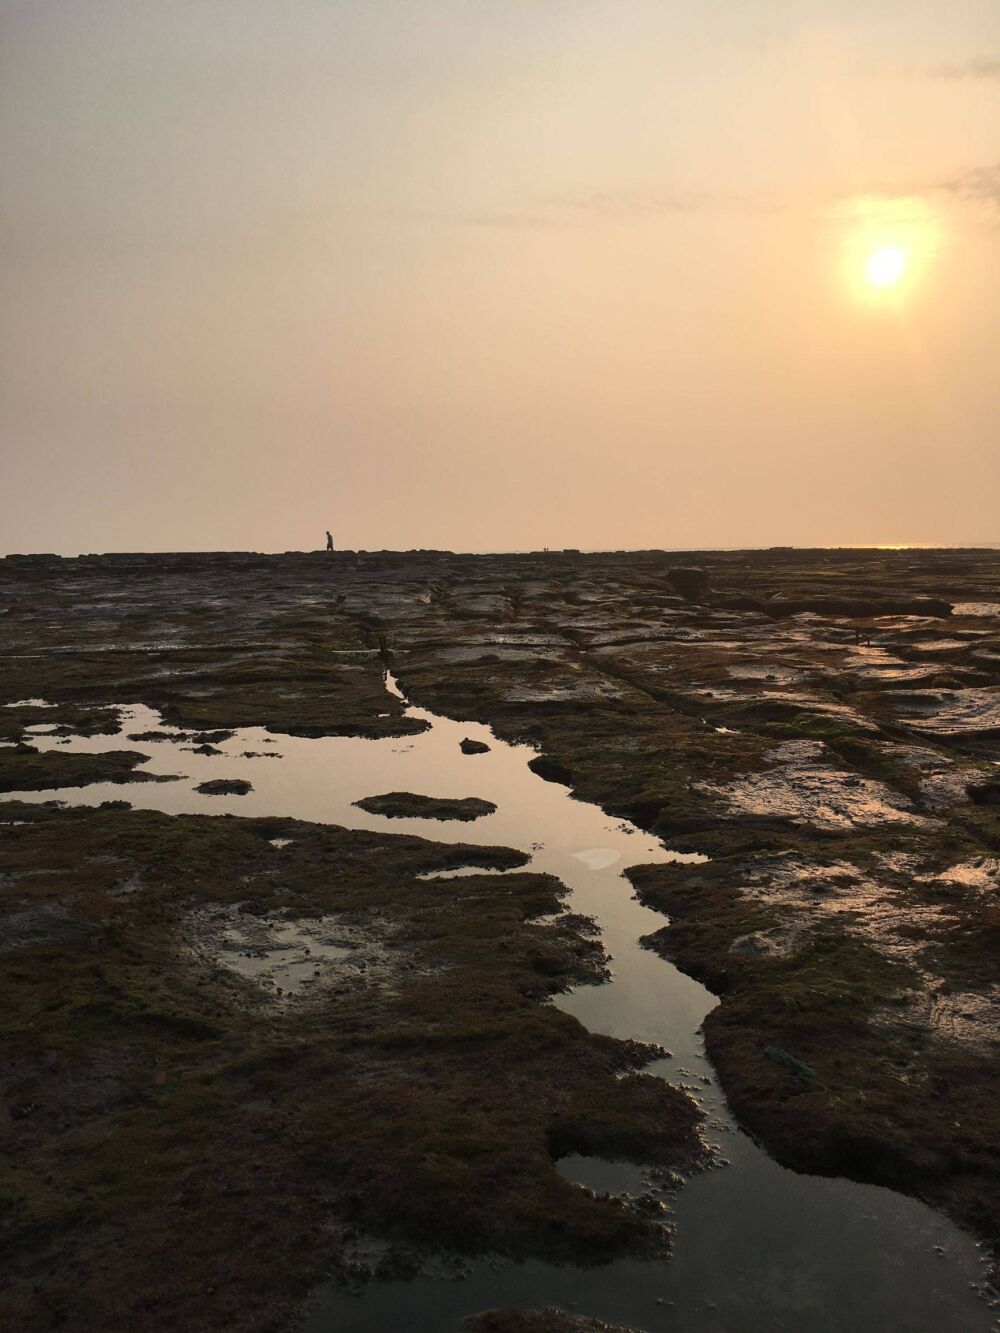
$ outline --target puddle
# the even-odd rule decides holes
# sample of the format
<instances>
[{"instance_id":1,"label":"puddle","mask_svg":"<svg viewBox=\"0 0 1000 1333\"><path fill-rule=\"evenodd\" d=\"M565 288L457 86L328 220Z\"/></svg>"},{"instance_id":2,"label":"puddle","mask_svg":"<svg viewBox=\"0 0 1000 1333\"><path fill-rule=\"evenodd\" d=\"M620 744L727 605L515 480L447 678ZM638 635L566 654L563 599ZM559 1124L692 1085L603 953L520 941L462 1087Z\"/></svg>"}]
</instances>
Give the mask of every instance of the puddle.
<instances>
[{"instance_id":1,"label":"puddle","mask_svg":"<svg viewBox=\"0 0 1000 1333\"><path fill-rule=\"evenodd\" d=\"M245 757L273 740L262 727L236 731L212 757L124 737L129 732L176 732L147 707L123 707L121 735L72 738L72 750L84 754L125 747L147 754L150 774L184 771L180 782L107 785L10 795L32 803L57 798L73 806L126 798L138 808L185 813L285 816L389 833L412 833L440 842L514 846L532 855L527 869L552 873L568 886L567 909L596 918L611 959L611 981L556 997L554 1003L596 1032L656 1043L673 1054L648 1066L649 1072L688 1087L707 1113L706 1130L728 1164L697 1176L668 1197L677 1240L670 1261L625 1260L589 1269L539 1263L475 1262L464 1281L376 1282L359 1295L332 1285L317 1292L303 1328L308 1333L374 1333L405 1326L409 1333L444 1333L470 1313L494 1306L557 1306L658 1333L975 1333L996 1327L976 1288L984 1276L979 1251L971 1239L927 1206L879 1187L798 1174L777 1165L735 1126L703 1050L698 1028L716 1002L711 993L637 941L663 925L663 917L638 903L620 872L627 865L681 859L652 837L530 772L531 747L500 742L485 725L448 720L416 707L406 711L430 726L401 745L396 739L281 737L281 763ZM498 809L470 824L406 817L389 820L353 804L363 798L394 789L438 797L473 796L493 802ZM233 966L269 973L283 989L315 975L314 942L307 956L292 938L251 942L230 938ZM635 1165L566 1157L559 1169L579 1186L609 1192L647 1192L650 1175ZM215 778L251 781L253 790L240 797L200 795L196 785ZM464 737L489 744L472 765L459 746ZM339 956L320 962L321 969L351 966ZM57 742L38 734L39 749Z\"/></svg>"},{"instance_id":2,"label":"puddle","mask_svg":"<svg viewBox=\"0 0 1000 1333\"><path fill-rule=\"evenodd\" d=\"M310 923L263 919L235 921L222 932L222 947L218 956L221 963L244 976L275 988L286 994L294 993L330 976L333 965L352 956L353 948L331 942L325 937L335 925L333 919L321 919Z\"/></svg>"}]
</instances>

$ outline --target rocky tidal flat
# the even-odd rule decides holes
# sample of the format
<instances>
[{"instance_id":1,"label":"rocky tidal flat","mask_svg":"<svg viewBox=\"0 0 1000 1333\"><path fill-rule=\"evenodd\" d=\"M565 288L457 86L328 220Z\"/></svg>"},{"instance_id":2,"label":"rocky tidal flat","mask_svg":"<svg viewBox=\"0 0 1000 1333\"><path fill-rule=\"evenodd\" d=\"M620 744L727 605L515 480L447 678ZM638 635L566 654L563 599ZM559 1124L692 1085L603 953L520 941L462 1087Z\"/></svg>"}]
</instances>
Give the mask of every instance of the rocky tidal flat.
<instances>
[{"instance_id":1,"label":"rocky tidal flat","mask_svg":"<svg viewBox=\"0 0 1000 1333\"><path fill-rule=\"evenodd\" d=\"M644 1164L680 1182L720 1160L703 1105L681 1073L652 1077L659 1047L590 1030L551 998L604 983L614 965L587 914L568 910L565 884L530 864L530 848L472 841L504 805L475 785L508 745L531 745L530 772L680 854L628 865L628 880L652 919L643 943L719 997L704 1019L705 1050L736 1119L779 1164L882 1186L932 1204L992 1252L1000 1238L1000 553L988 551L776 551L459 556L448 552L10 557L0 562L0 1117L2 1130L0 1323L12 1327L293 1329L317 1284L365 1285L425 1273L442 1255L595 1264L667 1256L674 1242L671 1204L646 1194L580 1188L555 1168L569 1154ZM287 814L281 776L327 738L387 747L402 759L434 729L433 716L456 722L455 766L425 793L386 776L324 815L323 791L336 785L336 755L309 780L309 819ZM545 1311L479 1313L469 1328L600 1328L634 1321ZM602 847L579 850L600 871Z\"/></svg>"}]
</instances>

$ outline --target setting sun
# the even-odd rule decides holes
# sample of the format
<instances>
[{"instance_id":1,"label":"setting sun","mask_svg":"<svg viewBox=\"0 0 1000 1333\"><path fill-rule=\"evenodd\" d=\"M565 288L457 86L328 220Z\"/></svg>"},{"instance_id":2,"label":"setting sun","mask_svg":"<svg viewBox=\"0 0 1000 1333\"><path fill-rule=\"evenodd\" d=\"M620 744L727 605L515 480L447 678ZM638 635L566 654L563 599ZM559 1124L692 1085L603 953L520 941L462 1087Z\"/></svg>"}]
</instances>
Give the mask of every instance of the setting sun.
<instances>
[{"instance_id":1,"label":"setting sun","mask_svg":"<svg viewBox=\"0 0 1000 1333\"><path fill-rule=\"evenodd\" d=\"M905 274L909 257L907 251L896 245L887 245L879 248L871 254L866 265L866 275L871 282L881 286L889 286L898 283Z\"/></svg>"},{"instance_id":2,"label":"setting sun","mask_svg":"<svg viewBox=\"0 0 1000 1333\"><path fill-rule=\"evenodd\" d=\"M924 287L931 263L940 250L944 239L941 212L927 199L917 196L865 195L846 200L837 210L840 233L841 260L840 275L844 291L865 307L899 310L904 299L908 304Z\"/></svg>"}]
</instances>

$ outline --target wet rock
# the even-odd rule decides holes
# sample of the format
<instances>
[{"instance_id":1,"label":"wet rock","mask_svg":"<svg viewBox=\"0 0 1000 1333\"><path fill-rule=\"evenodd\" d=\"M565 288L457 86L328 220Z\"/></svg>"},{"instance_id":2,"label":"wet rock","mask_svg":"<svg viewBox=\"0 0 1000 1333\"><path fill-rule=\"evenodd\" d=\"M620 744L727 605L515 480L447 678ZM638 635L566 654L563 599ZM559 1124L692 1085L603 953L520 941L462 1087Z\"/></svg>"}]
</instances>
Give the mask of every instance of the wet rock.
<instances>
[{"instance_id":1,"label":"wet rock","mask_svg":"<svg viewBox=\"0 0 1000 1333\"><path fill-rule=\"evenodd\" d=\"M817 1082L816 1072L810 1066L787 1051L777 1046L769 1045L764 1048L764 1054L767 1058L788 1068L803 1082L813 1087Z\"/></svg>"},{"instance_id":2,"label":"wet rock","mask_svg":"<svg viewBox=\"0 0 1000 1333\"><path fill-rule=\"evenodd\" d=\"M1000 805L1000 778L992 778L982 781L968 784L967 789L969 796L974 803L982 805Z\"/></svg>"},{"instance_id":3,"label":"wet rock","mask_svg":"<svg viewBox=\"0 0 1000 1333\"><path fill-rule=\"evenodd\" d=\"M67 787L81 787L100 782L121 783L167 779L134 771L147 761L147 756L135 751L116 750L97 754L79 754L50 751L39 751L27 744L9 748L0 748L0 792L37 791Z\"/></svg>"},{"instance_id":4,"label":"wet rock","mask_svg":"<svg viewBox=\"0 0 1000 1333\"><path fill-rule=\"evenodd\" d=\"M737 937L729 947L729 954L763 957L783 957L795 951L807 937L806 932L792 928L773 927L766 930L756 931ZM816 891L822 891L824 886L815 882L811 887Z\"/></svg>"},{"instance_id":5,"label":"wet rock","mask_svg":"<svg viewBox=\"0 0 1000 1333\"><path fill-rule=\"evenodd\" d=\"M766 601L762 606L768 615L787 616L809 612L824 616L837 617L868 618L895 615L906 615L945 618L952 614L952 604L945 600L921 596L903 597L858 594L838 597L819 596L796 597L778 593Z\"/></svg>"},{"instance_id":6,"label":"wet rock","mask_svg":"<svg viewBox=\"0 0 1000 1333\"><path fill-rule=\"evenodd\" d=\"M573 786L573 775L567 767L543 754L529 761L528 767L540 777L547 781L567 786Z\"/></svg>"},{"instance_id":7,"label":"wet rock","mask_svg":"<svg viewBox=\"0 0 1000 1333\"><path fill-rule=\"evenodd\" d=\"M737 1115L782 1161L919 1193L984 1234L997 1235L999 1107L996 1002L998 827L994 802L968 799L1000 758L994 623L970 613L1000 606L1000 554L994 552L712 552L711 604L666 593L668 565L699 566L703 558L661 552L457 557L440 553L116 556L0 565L8 652L0 695L32 706L0 710L0 737L16 743L41 721L73 726L70 713L38 715L37 699L144 702L186 730L162 734L187 743L204 728L270 727L276 734L404 735L424 728L385 684L386 653L409 699L537 746L555 779L601 805L669 836L678 851L711 854L704 866L664 868L649 904L671 914L669 927L651 938L720 995L705 1038ZM78 1274L101 1284L121 1328L144 1323L143 1301L166 1288L166 1319L232 1326L234 1309L283 1327L285 1280L295 1294L337 1267L336 1216L342 1204L359 1226L482 1248L578 1257L636 1250L621 1214L551 1189L551 1111L590 1142L604 1102L627 1095L616 1057L527 996L550 994L571 978L557 965L559 950L524 937L525 912L555 911L552 890L493 878L420 876L476 864L476 851L402 837L348 835L278 820L63 811L31 802L3 818L4 853L33 836L37 881L6 877L31 902L77 900L89 920L121 912L91 958L88 941L43 941L0 956L15 1060L22 1040L74 1051L74 1061L112 1056L137 1089L153 1068L183 1065L220 1113L197 1096L61 1144L45 1115L33 1153L21 1155L16 1171L60 1159L56 1208L33 1188L26 1190L24 1235L59 1235L65 1258L34 1252L35 1323L49 1318ZM227 905L254 899L268 914L240 922L315 921L346 913L338 932L386 920L398 929L392 985L357 993L315 979L303 957L307 1003L283 1005L224 966L190 974L176 905L193 893ZM109 1188L101 1209L119 1238L97 1279L75 1221L98 1172ZM440 1142L442 1124L473 1125L461 1169L413 1143ZM253 1292L237 1236L255 1235L272 1260ZM766 1045L815 1068L828 1096L763 1054ZM531 1053L514 1089L492 1076L512 1050ZM136 1264L169 1249L176 1262L135 1281ZM774 755L778 741L823 741L825 748ZM366 857L378 841L393 867L376 876ZM308 1142L309 1160L267 1145ZM113 1185L122 1156L132 1165L127 1189ZM315 1198L317 1168L339 1198ZM184 1228L161 1197L183 1196ZM607 1057L607 1079L594 1080L592 1061Z\"/></svg>"},{"instance_id":8,"label":"wet rock","mask_svg":"<svg viewBox=\"0 0 1000 1333\"><path fill-rule=\"evenodd\" d=\"M460 798L449 798L435 797L405 792L394 792L360 799L353 804L371 813L379 814L391 818L414 817L468 822L492 813L497 809L494 803L474 797Z\"/></svg>"},{"instance_id":9,"label":"wet rock","mask_svg":"<svg viewBox=\"0 0 1000 1333\"><path fill-rule=\"evenodd\" d=\"M269 909L268 905L259 899L248 899L237 905L237 910L244 915L259 917L263 917L268 913Z\"/></svg>"},{"instance_id":10,"label":"wet rock","mask_svg":"<svg viewBox=\"0 0 1000 1333\"><path fill-rule=\"evenodd\" d=\"M5 1275L0 1324L12 1328L43 1327L57 1301L78 1327L146 1328L155 1302L163 1328L233 1327L234 1312L252 1303L252 1326L286 1327L303 1293L332 1270L347 1271L344 1232L359 1231L385 1246L387 1274L401 1245L471 1254L503 1250L567 1262L664 1253L670 1242L658 1220L568 1187L551 1168L554 1137L680 1169L704 1163L697 1107L684 1092L639 1073L650 1051L594 1034L543 1000L561 990L603 976L604 951L558 915L565 890L552 876L531 873L426 881L427 872L460 865L522 867L524 852L280 819L8 804L2 821L36 905L10 929L19 946L0 954L4 1102L38 1106L8 1133L7 1156L24 1176L46 1181L44 1194L19 1199L18 1241L26 1268ZM78 939L67 934L67 897L102 923ZM116 1240L94 1253L92 1219ZM50 1058L72 1065L72 1083L49 1069ZM264 1260L248 1274L246 1235ZM142 893L118 891L130 874L141 880ZM50 1267L54 1234L62 1263ZM538 969L539 955L565 966Z\"/></svg>"},{"instance_id":11,"label":"wet rock","mask_svg":"<svg viewBox=\"0 0 1000 1333\"><path fill-rule=\"evenodd\" d=\"M490 746L483 742L468 738L464 738L460 743L460 748L463 753L469 755L484 753L489 752Z\"/></svg>"},{"instance_id":12,"label":"wet rock","mask_svg":"<svg viewBox=\"0 0 1000 1333\"><path fill-rule=\"evenodd\" d=\"M46 905L11 913L0 919L0 952L7 952L39 945L66 946L95 933L92 924L73 918L66 907L60 904Z\"/></svg>"},{"instance_id":13,"label":"wet rock","mask_svg":"<svg viewBox=\"0 0 1000 1333\"><path fill-rule=\"evenodd\" d=\"M889 706L912 727L928 735L970 739L1000 736L1000 687L914 690L908 691L886 691L879 697Z\"/></svg>"},{"instance_id":14,"label":"wet rock","mask_svg":"<svg viewBox=\"0 0 1000 1333\"><path fill-rule=\"evenodd\" d=\"M773 819L786 819L828 830L844 830L856 825L873 826L890 823L923 823L922 817L915 814L910 800L881 781L862 777L836 764L830 751L822 742L806 740L787 741L765 754L774 767L738 779L724 787L711 788L712 793L723 800L731 814Z\"/></svg>"},{"instance_id":15,"label":"wet rock","mask_svg":"<svg viewBox=\"0 0 1000 1333\"><path fill-rule=\"evenodd\" d=\"M565 1312L552 1307L536 1310L512 1309L491 1310L467 1318L462 1325L463 1333L641 1333L630 1326L612 1325L600 1319Z\"/></svg>"},{"instance_id":16,"label":"wet rock","mask_svg":"<svg viewBox=\"0 0 1000 1333\"><path fill-rule=\"evenodd\" d=\"M685 598L694 601L705 597L709 593L710 581L709 577L704 569L697 567L676 567L668 570L667 578L672 587Z\"/></svg>"},{"instance_id":17,"label":"wet rock","mask_svg":"<svg viewBox=\"0 0 1000 1333\"><path fill-rule=\"evenodd\" d=\"M249 781L238 779L213 779L197 785L195 790L205 795L245 795L253 790L252 785Z\"/></svg>"}]
</instances>

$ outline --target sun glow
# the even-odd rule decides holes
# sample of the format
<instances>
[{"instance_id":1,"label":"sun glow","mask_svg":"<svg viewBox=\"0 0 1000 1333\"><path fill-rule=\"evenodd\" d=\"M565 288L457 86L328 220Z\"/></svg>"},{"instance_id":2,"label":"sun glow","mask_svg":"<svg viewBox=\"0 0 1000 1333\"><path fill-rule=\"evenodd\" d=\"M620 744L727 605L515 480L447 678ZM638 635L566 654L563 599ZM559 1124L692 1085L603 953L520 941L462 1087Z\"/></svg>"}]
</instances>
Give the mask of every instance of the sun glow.
<instances>
[{"instance_id":1,"label":"sun glow","mask_svg":"<svg viewBox=\"0 0 1000 1333\"><path fill-rule=\"evenodd\" d=\"M843 263L843 279L846 289L863 304L895 308L915 295L926 276L929 263L940 248L942 228L939 212L925 199L917 197L860 196L847 201L838 209Z\"/></svg>"},{"instance_id":2,"label":"sun glow","mask_svg":"<svg viewBox=\"0 0 1000 1333\"><path fill-rule=\"evenodd\" d=\"M869 281L880 286L890 286L900 282L907 270L909 256L906 250L897 245L886 245L880 247L871 254L866 265L866 273Z\"/></svg>"}]
</instances>

